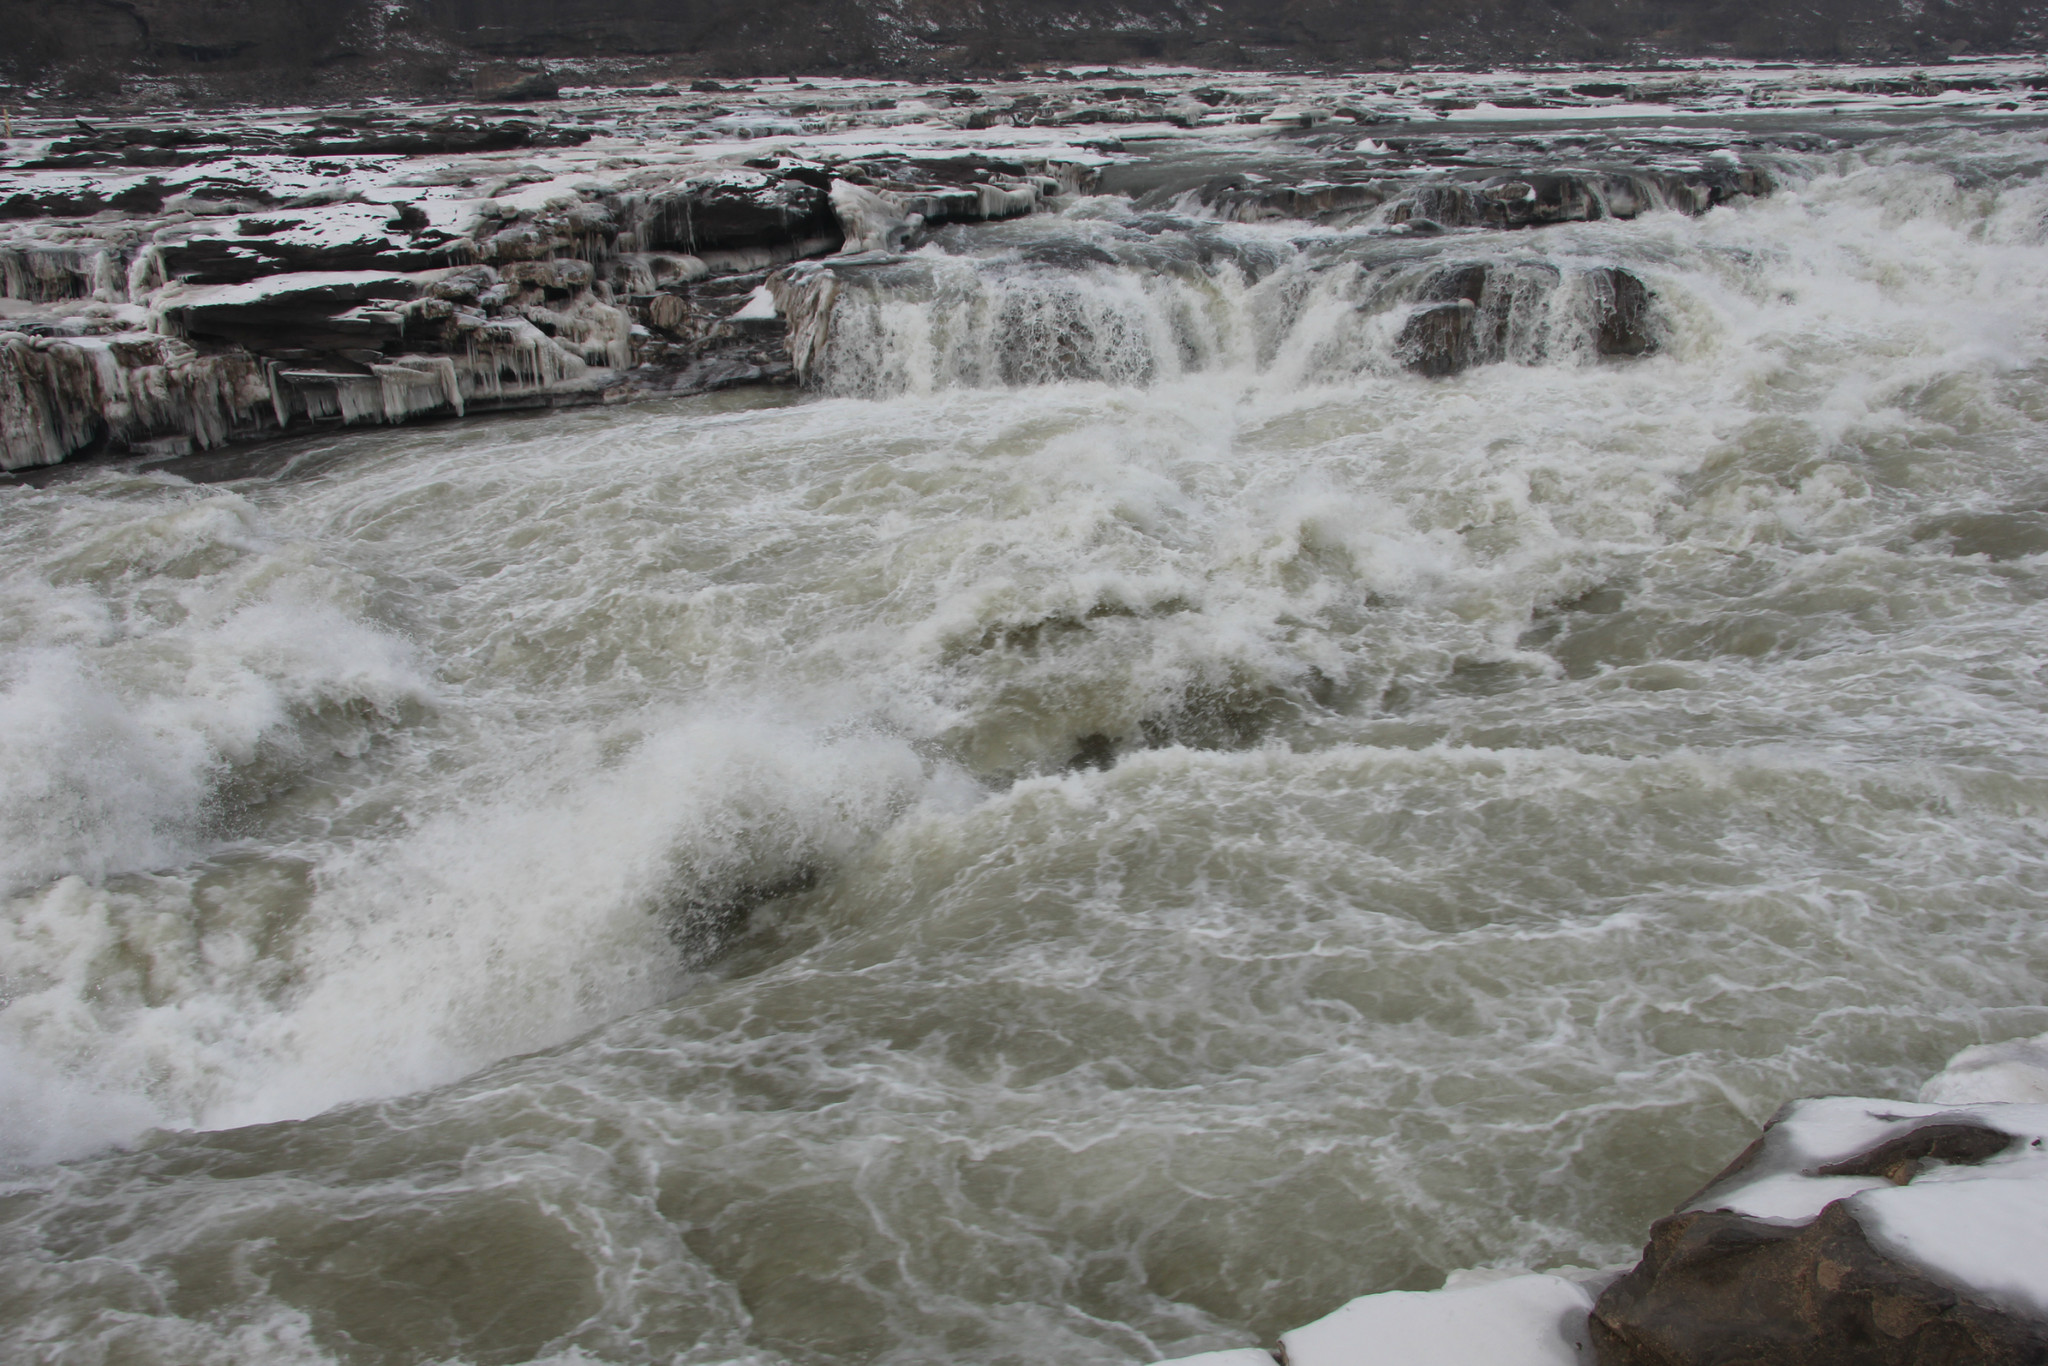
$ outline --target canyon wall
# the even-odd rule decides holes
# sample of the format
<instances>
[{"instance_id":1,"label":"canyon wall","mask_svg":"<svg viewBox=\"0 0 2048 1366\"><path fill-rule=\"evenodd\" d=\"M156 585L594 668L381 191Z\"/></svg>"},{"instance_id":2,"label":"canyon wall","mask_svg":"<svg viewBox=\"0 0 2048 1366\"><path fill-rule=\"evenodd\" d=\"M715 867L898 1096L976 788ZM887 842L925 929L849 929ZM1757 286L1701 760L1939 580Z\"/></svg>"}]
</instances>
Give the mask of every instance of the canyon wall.
<instances>
[{"instance_id":1,"label":"canyon wall","mask_svg":"<svg viewBox=\"0 0 2048 1366\"><path fill-rule=\"evenodd\" d=\"M1187 0L902 0L872 5L843 0L192 0L0 0L0 30L11 37L0 57L0 79L86 99L110 97L139 77L169 81L196 95L333 97L371 92L429 95L467 89L467 72L479 62L544 59L638 63L674 74L747 75L789 71L937 76L1048 63L1183 62L1220 67L1356 67L1417 61L1485 61L1513 58L1613 60L1686 55L1934 61L1955 52L2032 50L2042 46L2044 5L2017 0L1822 0L1796 7L1712 0L1233 0L1204 5Z\"/></svg>"}]
</instances>

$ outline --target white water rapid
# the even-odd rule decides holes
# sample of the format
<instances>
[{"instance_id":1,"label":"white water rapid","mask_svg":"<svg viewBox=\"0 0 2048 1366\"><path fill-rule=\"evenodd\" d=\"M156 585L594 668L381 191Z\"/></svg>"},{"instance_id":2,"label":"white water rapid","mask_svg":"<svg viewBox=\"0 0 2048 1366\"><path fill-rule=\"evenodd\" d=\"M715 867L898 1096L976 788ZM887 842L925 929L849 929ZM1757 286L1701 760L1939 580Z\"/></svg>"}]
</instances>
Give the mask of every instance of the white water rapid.
<instances>
[{"instance_id":1,"label":"white water rapid","mask_svg":"<svg viewBox=\"0 0 2048 1366\"><path fill-rule=\"evenodd\" d=\"M842 273L812 387L307 438L214 463L87 462L0 496L0 1358L71 1363L1124 1363L1260 1342L1370 1290L1432 1288L1458 1267L1608 1266L1789 1096L1908 1095L1958 1047L2048 1030L2048 173L2039 131L1901 129L1852 151L1785 157L1774 195L1707 212L1439 237L1395 264L1383 233L1185 217L1101 195ZM1405 369L1385 299L1436 267L1489 263L1495 362L1437 379ZM1595 272L1622 267L1650 288L1654 354L1600 354Z\"/></svg>"}]
</instances>

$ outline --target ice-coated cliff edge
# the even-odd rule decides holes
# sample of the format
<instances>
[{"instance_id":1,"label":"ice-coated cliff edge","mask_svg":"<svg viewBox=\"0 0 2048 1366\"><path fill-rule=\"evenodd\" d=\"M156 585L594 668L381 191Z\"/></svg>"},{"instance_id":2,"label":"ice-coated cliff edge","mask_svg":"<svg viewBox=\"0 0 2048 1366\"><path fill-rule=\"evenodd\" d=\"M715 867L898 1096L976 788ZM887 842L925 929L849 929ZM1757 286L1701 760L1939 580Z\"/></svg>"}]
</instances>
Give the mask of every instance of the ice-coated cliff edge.
<instances>
[{"instance_id":1,"label":"ice-coated cliff edge","mask_svg":"<svg viewBox=\"0 0 2048 1366\"><path fill-rule=\"evenodd\" d=\"M850 352L881 345L882 314L955 305L977 315L984 351L943 356L963 384L1138 377L1203 350L1201 337L1146 337L1190 301L1160 298L1150 324L1084 282L1117 277L1124 293L1269 276L1288 255L1304 288L1324 288L1340 263L1358 282L1325 300L1378 337L1366 349L1428 375L1570 348L1601 357L1643 355L1658 345L1652 291L1626 268L1469 246L1494 233L1667 211L1696 214L1770 190L1774 157L1849 145L1829 135L1743 130L1742 119L1808 111L1994 119L2028 114L2048 82L2031 60L2001 58L1902 80L1877 69L1701 66L1648 79L1628 72L1288 76L1160 70L1123 85L1032 78L921 91L898 82L791 79L677 95L670 89L572 91L546 115L460 107L162 116L123 122L24 117L0 157L0 469L25 469L95 452L166 455L343 424L394 422L520 406L609 402L744 383L801 381L851 395L890 391L888 358L848 367ZM976 238L975 232L1055 208L1080 216L1043 240ZM1093 229L1121 212L1125 248L1109 252ZM1275 228L1253 253L1220 225Z\"/></svg>"}]
</instances>

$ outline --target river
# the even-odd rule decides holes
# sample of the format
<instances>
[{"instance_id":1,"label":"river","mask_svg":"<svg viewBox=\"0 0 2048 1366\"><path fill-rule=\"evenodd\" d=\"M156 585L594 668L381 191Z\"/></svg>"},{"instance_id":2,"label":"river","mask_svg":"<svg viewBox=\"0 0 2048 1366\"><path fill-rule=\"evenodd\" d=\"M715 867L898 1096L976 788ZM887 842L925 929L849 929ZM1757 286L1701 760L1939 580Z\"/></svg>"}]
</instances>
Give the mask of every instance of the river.
<instances>
[{"instance_id":1,"label":"river","mask_svg":"<svg viewBox=\"0 0 2048 1366\"><path fill-rule=\"evenodd\" d=\"M1957 1047L2048 1027L2048 162L2038 128L1899 124L1823 151L1788 135L1765 150L1776 193L1712 211L1433 239L1509 283L1498 361L1443 379L1410 371L1364 298L1388 279L1380 229L1229 222L1106 191L1012 224L942 231L911 272L841 296L831 351L811 386L313 437L225 457L93 463L0 490L0 1114L0 1342L11 1359L56 1362L1125 1363L1261 1341L1369 1290L1432 1288L1458 1267L1611 1266L1788 1097L1909 1094ZM1587 283L1616 266L1650 287L1655 354L1599 354Z\"/></svg>"}]
</instances>

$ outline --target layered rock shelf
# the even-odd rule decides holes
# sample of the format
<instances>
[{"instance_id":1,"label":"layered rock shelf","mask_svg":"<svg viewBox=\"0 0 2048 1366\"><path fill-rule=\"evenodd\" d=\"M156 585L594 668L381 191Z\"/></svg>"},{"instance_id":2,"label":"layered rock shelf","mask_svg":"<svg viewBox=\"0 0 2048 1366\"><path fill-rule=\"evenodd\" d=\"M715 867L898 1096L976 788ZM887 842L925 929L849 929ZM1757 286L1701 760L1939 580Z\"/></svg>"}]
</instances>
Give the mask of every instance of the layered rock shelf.
<instances>
[{"instance_id":1,"label":"layered rock shelf","mask_svg":"<svg viewBox=\"0 0 2048 1366\"><path fill-rule=\"evenodd\" d=\"M1017 216L1078 185L1085 167L963 156L920 167L892 158L833 163L771 156L600 179L379 153L323 165L285 151L193 164L176 174L53 185L47 144L14 164L9 204L15 230L0 248L0 430L6 469L55 463L82 451L170 453L338 423L388 422L517 406L593 402L789 377L777 320L746 315L744 306L773 270L793 260L839 252L848 235L835 204L858 192L872 208L929 225ZM575 146L588 136L519 124L514 147Z\"/></svg>"},{"instance_id":2,"label":"layered rock shelf","mask_svg":"<svg viewBox=\"0 0 2048 1366\"><path fill-rule=\"evenodd\" d=\"M1700 71L1649 90L1640 77L1548 87L1524 77L1273 78L1180 72L1128 84L1033 78L922 90L893 81L785 81L692 90L579 91L513 108L454 106L89 119L24 116L0 156L0 464L12 471L94 453L166 454L340 425L448 417L507 407L608 402L743 383L817 382L839 285L907 252L970 249L958 234L1108 196L1163 223L1275 225L1298 253L1328 253L1333 231L1416 268L1357 307L1404 310L1395 343L1403 364L1437 377L1502 358L1513 301L1567 283L1593 300L1589 337L1598 356L1637 357L1657 347L1654 288L1624 268L1458 262L1463 237L1662 212L1701 213L1771 191L1781 155L1843 145L1811 134L1554 129L1526 118L1624 112L1653 97L1674 110L1794 99L1783 76ZM1853 98L1873 110L2032 98L2027 65L2008 62L1961 96L1957 85L1860 90ZM1116 261L1078 239L1030 248L1037 270L1187 270L1188 262ZM1800 98L1841 99L1855 72L1804 76ZM1032 365L1024 379L1087 377L1088 367ZM1508 89L1536 92L1547 111L1520 109ZM1193 269L1268 269L1204 257Z\"/></svg>"}]
</instances>

